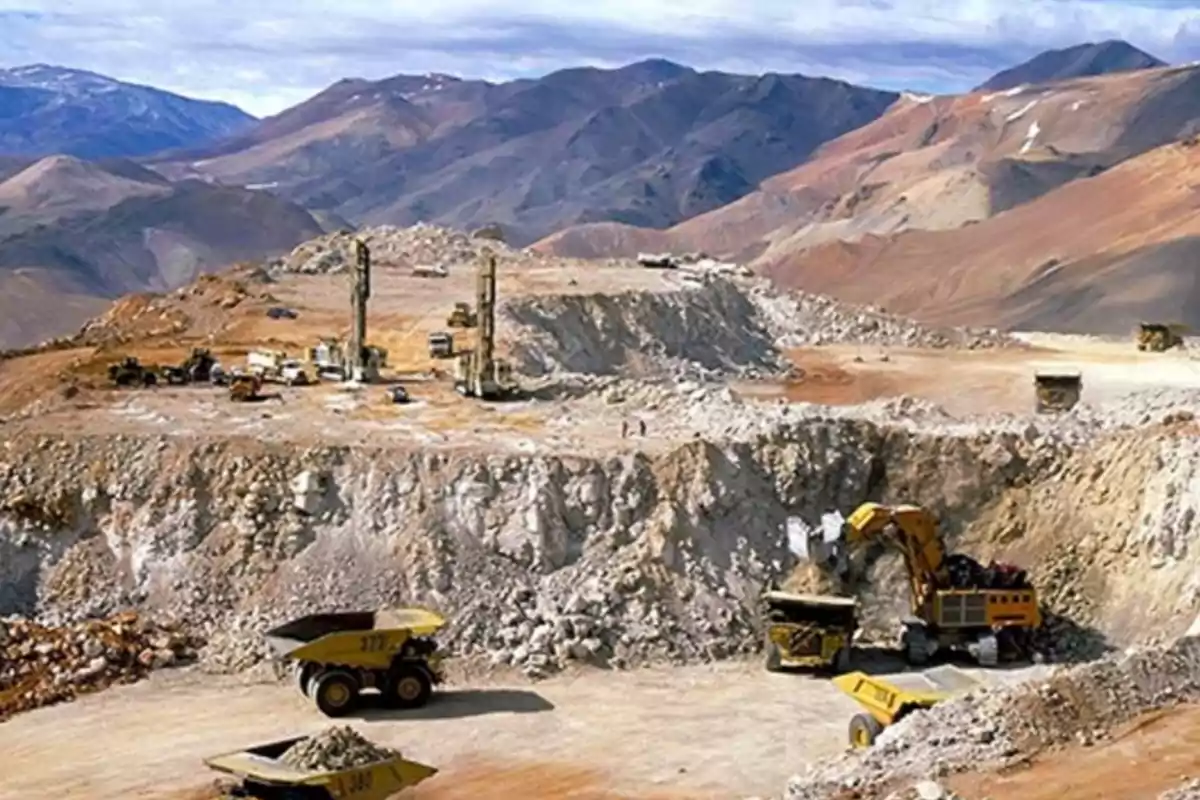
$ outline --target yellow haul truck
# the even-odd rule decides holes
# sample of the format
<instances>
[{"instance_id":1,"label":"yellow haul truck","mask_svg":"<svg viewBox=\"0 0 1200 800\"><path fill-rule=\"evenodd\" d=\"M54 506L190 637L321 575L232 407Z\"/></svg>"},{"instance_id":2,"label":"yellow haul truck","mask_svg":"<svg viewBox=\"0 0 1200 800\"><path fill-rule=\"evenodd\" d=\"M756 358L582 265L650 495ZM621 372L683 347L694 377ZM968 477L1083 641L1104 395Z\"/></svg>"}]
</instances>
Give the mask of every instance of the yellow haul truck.
<instances>
[{"instance_id":1,"label":"yellow haul truck","mask_svg":"<svg viewBox=\"0 0 1200 800\"><path fill-rule=\"evenodd\" d=\"M810 668L831 668L838 672L844 672L850 668L852 638L857 626L857 603L853 598L768 591L762 597L766 627L766 670L774 672L793 667Z\"/></svg>"},{"instance_id":2,"label":"yellow haul truck","mask_svg":"<svg viewBox=\"0 0 1200 800\"><path fill-rule=\"evenodd\" d=\"M246 797L261 800L384 800L405 789L416 785L438 773L435 768L399 756L346 769L323 771L310 771L298 769L280 760L281 756L304 736L270 743L212 757L204 760L205 765L214 770L237 777L242 781L232 792L233 797Z\"/></svg>"},{"instance_id":3,"label":"yellow haul truck","mask_svg":"<svg viewBox=\"0 0 1200 800\"><path fill-rule=\"evenodd\" d=\"M434 685L442 682L441 655L432 636L446 623L440 615L422 608L400 608L377 611L329 613L306 616L267 631L265 637L275 654L282 660L294 662L299 689L328 717L340 717L352 712L358 705L364 690L377 690L385 704L401 708L416 708L428 703Z\"/></svg>"},{"instance_id":4,"label":"yellow haul truck","mask_svg":"<svg viewBox=\"0 0 1200 800\"><path fill-rule=\"evenodd\" d=\"M865 710L852 718L849 725L849 743L856 748L870 747L883 730L914 711L928 708L956 694L969 691L982 685L982 681L962 670L947 665L917 673L910 673L884 677L855 672L835 677L832 682Z\"/></svg>"}]
</instances>

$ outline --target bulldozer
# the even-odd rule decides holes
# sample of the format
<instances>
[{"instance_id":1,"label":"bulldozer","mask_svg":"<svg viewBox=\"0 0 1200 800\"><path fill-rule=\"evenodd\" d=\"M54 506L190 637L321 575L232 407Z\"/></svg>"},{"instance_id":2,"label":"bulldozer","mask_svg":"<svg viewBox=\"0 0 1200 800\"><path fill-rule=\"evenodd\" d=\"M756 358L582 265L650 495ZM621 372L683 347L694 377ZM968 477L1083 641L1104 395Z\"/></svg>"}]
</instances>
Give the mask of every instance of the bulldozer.
<instances>
[{"instance_id":1,"label":"bulldozer","mask_svg":"<svg viewBox=\"0 0 1200 800\"><path fill-rule=\"evenodd\" d=\"M118 387L139 386L147 387L157 385L158 377L156 370L142 365L136 357L125 357L119 362L108 365L107 373L109 380Z\"/></svg>"},{"instance_id":2,"label":"bulldozer","mask_svg":"<svg viewBox=\"0 0 1200 800\"><path fill-rule=\"evenodd\" d=\"M447 326L451 327L472 328L478 326L478 314L470 308L470 304L463 302L456 302L451 312L447 318Z\"/></svg>"},{"instance_id":3,"label":"bulldozer","mask_svg":"<svg viewBox=\"0 0 1200 800\"><path fill-rule=\"evenodd\" d=\"M857 603L853 598L768 591L761 597L766 625L766 670L775 672L794 667L824 669L830 668L839 673L847 671L851 663L851 642L857 626Z\"/></svg>"},{"instance_id":4,"label":"bulldozer","mask_svg":"<svg viewBox=\"0 0 1200 800\"><path fill-rule=\"evenodd\" d=\"M1082 391L1081 373L1076 372L1036 372L1034 378L1037 413L1063 412L1068 411L1079 402Z\"/></svg>"},{"instance_id":5,"label":"bulldozer","mask_svg":"<svg viewBox=\"0 0 1200 800\"><path fill-rule=\"evenodd\" d=\"M1001 659L1016 660L1031 656L1033 634L1042 624L1038 595L1024 571L1011 564L993 563L985 567L968 555L947 553L934 516L924 508L907 504L891 506L868 502L855 509L842 525L841 543L846 559L840 567L844 581L852 587L864 570L851 556L876 543L898 550L903 558L909 583L911 615L901 621L901 647L908 662L915 666L925 665L937 651L965 651L982 666L996 666Z\"/></svg>"},{"instance_id":6,"label":"bulldozer","mask_svg":"<svg viewBox=\"0 0 1200 800\"><path fill-rule=\"evenodd\" d=\"M1188 333L1188 327L1180 324L1170 324L1141 322L1136 333L1137 350L1141 351L1163 352L1176 347L1182 348L1184 344L1183 336Z\"/></svg>"}]
</instances>

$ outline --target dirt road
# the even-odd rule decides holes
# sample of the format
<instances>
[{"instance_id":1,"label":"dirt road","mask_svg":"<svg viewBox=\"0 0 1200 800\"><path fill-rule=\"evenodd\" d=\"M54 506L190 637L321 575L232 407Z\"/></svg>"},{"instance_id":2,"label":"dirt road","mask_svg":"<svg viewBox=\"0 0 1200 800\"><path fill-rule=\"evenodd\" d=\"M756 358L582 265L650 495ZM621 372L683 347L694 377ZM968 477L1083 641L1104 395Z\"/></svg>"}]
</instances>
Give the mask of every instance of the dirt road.
<instances>
[{"instance_id":1,"label":"dirt road","mask_svg":"<svg viewBox=\"0 0 1200 800\"><path fill-rule=\"evenodd\" d=\"M349 722L374 741L402 750L406 756L439 767L442 773L407 795L420 800L453 800L466 797L513 798L730 798L779 793L788 777L807 762L841 752L854 704L826 681L801 675L770 675L756 662L559 677L533 686L502 685L453 690L422 711L393 715L369 711ZM329 725L290 685L241 685L228 678L165 673L153 680L19 716L0 726L0 799L178 798L205 785L216 776L201 764L202 757L278 738L316 732Z\"/></svg>"}]
</instances>

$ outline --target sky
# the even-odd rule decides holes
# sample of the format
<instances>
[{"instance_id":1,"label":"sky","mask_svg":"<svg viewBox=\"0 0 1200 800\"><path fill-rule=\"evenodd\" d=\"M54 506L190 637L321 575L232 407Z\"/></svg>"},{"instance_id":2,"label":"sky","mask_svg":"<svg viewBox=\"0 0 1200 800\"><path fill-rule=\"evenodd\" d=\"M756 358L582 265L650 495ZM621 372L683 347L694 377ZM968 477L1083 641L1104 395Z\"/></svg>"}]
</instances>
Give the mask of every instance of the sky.
<instances>
[{"instance_id":1,"label":"sky","mask_svg":"<svg viewBox=\"0 0 1200 800\"><path fill-rule=\"evenodd\" d=\"M1119 37L1173 64L1200 60L1200 0L672 0L524 0L512 4L474 0L336 0L250 0L0 0L0 67L45 63L84 69L201 98L226 100L260 117L279 112L346 76L376 79L400 73L438 72L493 80L541 75L570 65L616 66L649 57L662 57L697 68L759 73L769 71L829 76L880 88L934 92L962 91L1042 50Z\"/></svg>"}]
</instances>

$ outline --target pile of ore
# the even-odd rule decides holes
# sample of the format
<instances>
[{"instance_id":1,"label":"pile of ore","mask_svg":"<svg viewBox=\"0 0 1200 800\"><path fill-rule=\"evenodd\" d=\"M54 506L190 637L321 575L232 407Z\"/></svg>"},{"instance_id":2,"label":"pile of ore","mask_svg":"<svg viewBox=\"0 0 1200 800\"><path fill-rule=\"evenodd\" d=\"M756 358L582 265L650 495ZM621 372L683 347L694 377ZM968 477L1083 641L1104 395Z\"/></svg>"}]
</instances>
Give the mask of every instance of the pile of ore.
<instances>
[{"instance_id":1,"label":"pile of ore","mask_svg":"<svg viewBox=\"0 0 1200 800\"><path fill-rule=\"evenodd\" d=\"M319 734L302 739L282 754L280 760L294 768L307 771L322 772L345 770L397 757L398 752L378 746L363 737L350 726L330 727Z\"/></svg>"},{"instance_id":2,"label":"pile of ore","mask_svg":"<svg viewBox=\"0 0 1200 800\"><path fill-rule=\"evenodd\" d=\"M131 611L105 619L89 620L59 627L45 626L21 617L0 618L0 721L24 711L61 702L117 684L136 682L153 670L193 660L200 642L172 627L155 625Z\"/></svg>"}]
</instances>

